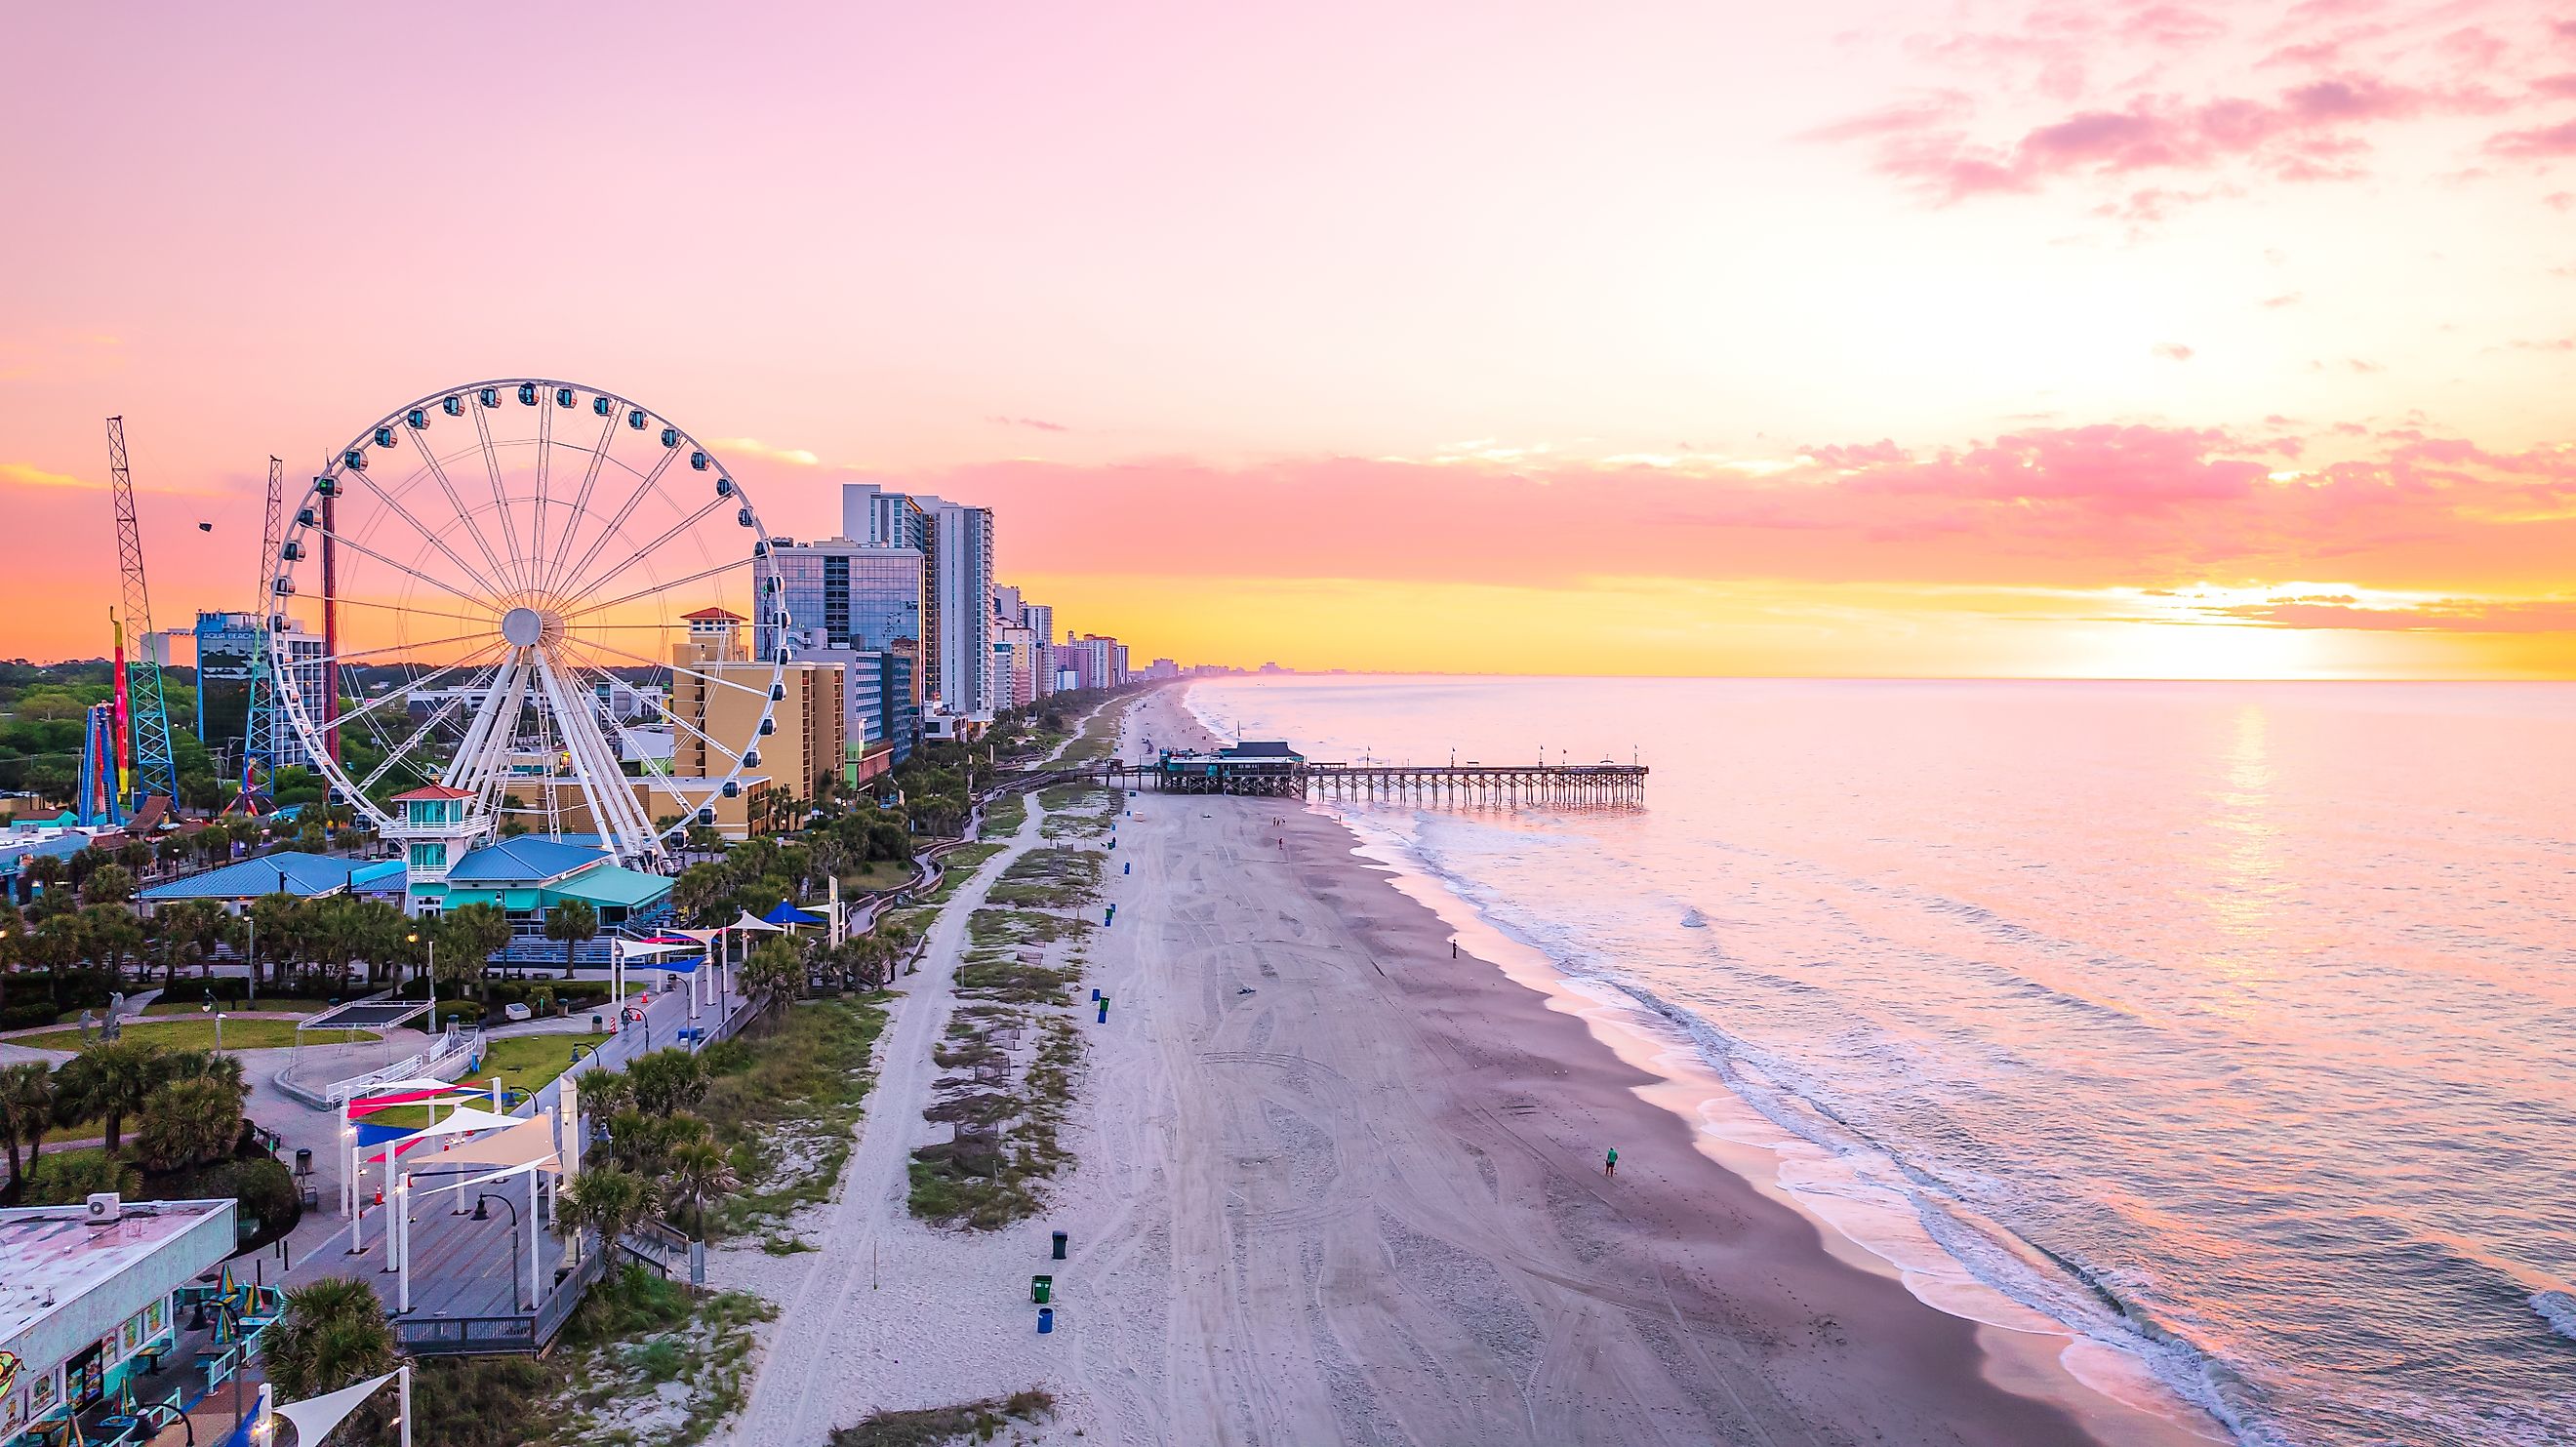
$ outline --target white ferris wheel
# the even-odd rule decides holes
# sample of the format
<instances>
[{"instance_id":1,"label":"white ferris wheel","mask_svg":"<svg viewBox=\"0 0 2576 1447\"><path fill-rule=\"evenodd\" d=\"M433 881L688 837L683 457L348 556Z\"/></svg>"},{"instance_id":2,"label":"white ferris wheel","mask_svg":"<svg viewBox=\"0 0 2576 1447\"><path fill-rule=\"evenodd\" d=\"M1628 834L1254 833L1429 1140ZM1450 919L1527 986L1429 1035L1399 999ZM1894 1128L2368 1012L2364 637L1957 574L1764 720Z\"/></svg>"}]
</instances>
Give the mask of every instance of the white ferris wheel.
<instances>
[{"instance_id":1,"label":"white ferris wheel","mask_svg":"<svg viewBox=\"0 0 2576 1447\"><path fill-rule=\"evenodd\" d=\"M674 423L612 392L548 379L505 379L442 390L397 409L342 446L290 515L275 570L270 651L279 706L306 758L339 797L382 828L398 828L390 797L432 783L461 792L468 815L494 833L593 834L622 864L665 866L669 840L760 774L759 742L772 733L788 652L777 562L747 491L702 444ZM634 776L660 776L643 791Z\"/></svg>"}]
</instances>

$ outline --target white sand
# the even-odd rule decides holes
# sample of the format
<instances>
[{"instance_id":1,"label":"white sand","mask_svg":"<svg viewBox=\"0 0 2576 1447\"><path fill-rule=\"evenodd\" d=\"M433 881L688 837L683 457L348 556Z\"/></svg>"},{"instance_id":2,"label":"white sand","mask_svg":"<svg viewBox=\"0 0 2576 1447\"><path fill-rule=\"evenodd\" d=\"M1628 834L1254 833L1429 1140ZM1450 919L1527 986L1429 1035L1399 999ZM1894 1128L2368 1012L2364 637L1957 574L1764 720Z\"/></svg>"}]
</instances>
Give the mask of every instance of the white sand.
<instances>
[{"instance_id":1,"label":"white sand","mask_svg":"<svg viewBox=\"0 0 2576 1447\"><path fill-rule=\"evenodd\" d=\"M944 1406L1043 1385L1061 1399L1057 1418L1007 1441L1104 1443L2082 1443L2095 1440L2059 1410L1992 1386L1973 1327L1923 1307L1894 1282L1834 1260L1807 1222L1699 1154L1686 1124L1638 1098L1645 1078L1488 964L1451 958L1437 919L1349 860L1347 836L1289 802L1145 795L1121 826L1107 881L1120 921L1093 939L1091 977L1114 1002L1106 1027L1078 1015L1089 1051L1064 1139L1080 1158L1036 1220L994 1235L930 1230L905 1214L908 1152L949 1132L922 1120L967 918L997 871L1038 839L1040 811L946 910L881 1046L882 1072L837 1199L796 1224L815 1254L719 1253L713 1277L782 1302L735 1444L804 1447L880 1408ZM1132 705L1126 747L1198 736L1172 689ZM1055 1274L1057 1331L1037 1336L1029 1275ZM1622 1145L1620 1179L1599 1180L1599 1141ZM1049 1230L1071 1232L1070 1260L1048 1261Z\"/></svg>"}]
</instances>

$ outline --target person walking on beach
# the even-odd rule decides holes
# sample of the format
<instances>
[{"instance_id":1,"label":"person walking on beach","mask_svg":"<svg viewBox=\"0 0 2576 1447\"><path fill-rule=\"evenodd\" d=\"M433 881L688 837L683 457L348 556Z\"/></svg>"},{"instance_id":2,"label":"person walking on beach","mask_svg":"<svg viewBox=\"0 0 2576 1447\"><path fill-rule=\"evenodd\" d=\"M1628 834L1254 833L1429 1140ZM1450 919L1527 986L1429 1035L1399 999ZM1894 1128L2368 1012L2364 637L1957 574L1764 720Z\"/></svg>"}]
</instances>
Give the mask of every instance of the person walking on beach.
<instances>
[{"instance_id":1,"label":"person walking on beach","mask_svg":"<svg viewBox=\"0 0 2576 1447\"><path fill-rule=\"evenodd\" d=\"M1615 1178L1616 1169L1618 1162L1618 1154L1616 1146L1608 1148L1605 1164L1605 1177Z\"/></svg>"}]
</instances>

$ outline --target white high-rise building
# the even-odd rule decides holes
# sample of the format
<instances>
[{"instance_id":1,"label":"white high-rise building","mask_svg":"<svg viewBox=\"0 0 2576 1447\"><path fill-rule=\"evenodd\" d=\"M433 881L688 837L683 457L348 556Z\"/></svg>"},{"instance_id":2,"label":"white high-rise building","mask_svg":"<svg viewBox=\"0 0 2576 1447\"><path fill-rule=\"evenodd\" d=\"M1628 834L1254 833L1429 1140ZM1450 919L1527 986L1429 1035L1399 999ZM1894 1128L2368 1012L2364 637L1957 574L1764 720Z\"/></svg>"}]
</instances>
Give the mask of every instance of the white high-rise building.
<instances>
[{"instance_id":1,"label":"white high-rise building","mask_svg":"<svg viewBox=\"0 0 2576 1447\"><path fill-rule=\"evenodd\" d=\"M994 626L993 513L988 509L948 502L935 496L894 493L872 483L844 484L843 535L882 547L917 547L924 555L923 582L927 603L922 633L926 695L952 713L988 721L998 702L993 663Z\"/></svg>"}]
</instances>

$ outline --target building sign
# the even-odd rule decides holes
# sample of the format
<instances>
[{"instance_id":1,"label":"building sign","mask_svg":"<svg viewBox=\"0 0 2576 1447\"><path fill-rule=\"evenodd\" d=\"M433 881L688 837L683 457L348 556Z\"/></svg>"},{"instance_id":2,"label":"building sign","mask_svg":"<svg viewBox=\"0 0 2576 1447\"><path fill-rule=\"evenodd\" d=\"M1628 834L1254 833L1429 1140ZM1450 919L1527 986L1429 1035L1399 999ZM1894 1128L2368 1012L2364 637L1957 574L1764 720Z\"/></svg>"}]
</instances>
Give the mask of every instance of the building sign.
<instances>
[{"instance_id":1,"label":"building sign","mask_svg":"<svg viewBox=\"0 0 2576 1447\"><path fill-rule=\"evenodd\" d=\"M15 1390L21 1359L14 1353L0 1350L0 1396L6 1396Z\"/></svg>"}]
</instances>

